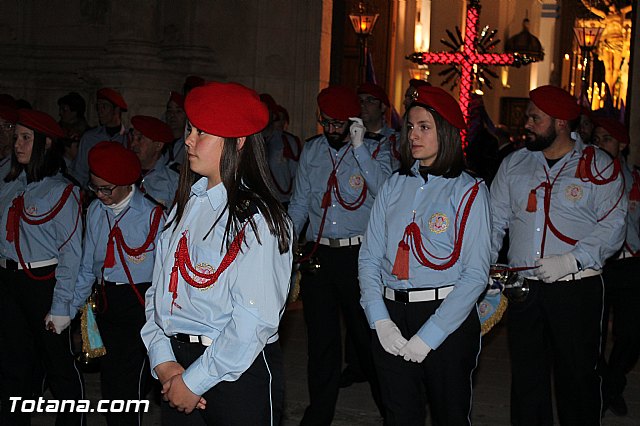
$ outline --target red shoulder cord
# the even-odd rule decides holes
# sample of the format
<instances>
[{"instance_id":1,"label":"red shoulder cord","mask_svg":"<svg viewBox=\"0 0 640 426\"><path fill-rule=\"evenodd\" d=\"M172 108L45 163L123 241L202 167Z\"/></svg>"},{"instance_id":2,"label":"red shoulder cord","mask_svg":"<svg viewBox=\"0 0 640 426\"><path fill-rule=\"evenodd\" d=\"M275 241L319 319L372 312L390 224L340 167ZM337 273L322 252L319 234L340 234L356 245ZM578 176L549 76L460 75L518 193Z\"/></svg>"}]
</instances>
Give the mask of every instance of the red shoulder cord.
<instances>
[{"instance_id":1,"label":"red shoulder cord","mask_svg":"<svg viewBox=\"0 0 640 426\"><path fill-rule=\"evenodd\" d=\"M551 182L546 166L544 169L546 176L546 181L542 183L532 190L529 195L526 212L534 212L537 210L536 191L540 188L544 188L543 206L545 218L541 248L540 257L544 257L544 251L546 243L547 228L559 239L565 243L570 245L574 245L579 241L569 237L558 230L551 220L550 214L550 210L552 190L555 183L568 163L566 162ZM620 168L620 164L618 160L614 160L605 170L613 164L614 169L612 175L608 178L602 178L602 172L596 169L596 173L601 179L597 178L592 174L590 164L594 164L595 149L592 147L587 147L583 152L576 171L576 177L580 178L582 182L590 182L596 185L603 185L611 182L617 178ZM618 205L624 194L624 184L621 193L621 194L616 202L608 212L596 221L599 222L605 219Z\"/></svg>"},{"instance_id":2,"label":"red shoulder cord","mask_svg":"<svg viewBox=\"0 0 640 426\"><path fill-rule=\"evenodd\" d=\"M70 195L73 194L78 204L78 211L73 230L69 236L58 248L59 251L69 241L76 231L81 215L80 199L73 193L73 184L68 184L64 190L59 201L48 212L37 215L32 215L25 211L24 206L24 193L14 199L8 213L6 228L6 241L14 243L19 262L24 272L29 279L40 281L51 280L55 275L55 270L44 276L37 276L32 273L24 260L20 247L20 221L22 220L29 225L41 225L53 220L65 205Z\"/></svg>"},{"instance_id":3,"label":"red shoulder cord","mask_svg":"<svg viewBox=\"0 0 640 426\"><path fill-rule=\"evenodd\" d=\"M149 251L153 250L152 245L155 240L163 214L162 207L156 206L152 211L150 217L150 230L145 241L140 247L134 248L129 247L126 243L120 227L119 222L128 211L123 214L110 231L108 238L106 256L103 264L103 268L111 268L115 266L114 243L117 248L119 258L128 280L140 304L144 306L144 299L137 289L133 280L125 258L124 253L132 257L137 257Z\"/></svg>"},{"instance_id":4,"label":"red shoulder cord","mask_svg":"<svg viewBox=\"0 0 640 426\"><path fill-rule=\"evenodd\" d=\"M213 273L199 272L193 265L190 258L187 237L187 231L184 231L178 243L174 257L174 264L171 271L168 291L172 293L172 302L170 310L172 315L174 305L177 305L176 301L178 294L178 271L187 284L195 288L202 289L215 285L220 276L233 262L236 258L245 239L245 231L248 221L247 221L240 230L233 240L220 264ZM200 282L190 276L191 273L202 280Z\"/></svg>"},{"instance_id":5,"label":"red shoulder cord","mask_svg":"<svg viewBox=\"0 0 640 426\"><path fill-rule=\"evenodd\" d=\"M461 199L457 210L454 225L454 247L451 253L445 257L438 257L429 252L422 240L421 230L415 221L415 213L412 221L405 229L402 239L398 244L398 248L392 271L391 273L401 280L405 280L409 279L409 251L410 249L417 261L423 266L439 271L449 269L458 261L460 254L468 217L473 203L479 190L480 181L477 181L472 187L467 190ZM446 261L441 264L437 264L430 261L425 254L425 252L432 258ZM459 230L457 225L459 216L461 210L463 211ZM462 206L466 197L467 199L463 209Z\"/></svg>"},{"instance_id":6,"label":"red shoulder cord","mask_svg":"<svg viewBox=\"0 0 640 426\"><path fill-rule=\"evenodd\" d=\"M353 145L349 145L336 165L330 150L329 151L329 155L333 165L333 168L328 179L327 188L323 196L321 204L321 208L323 208L323 214L317 238L311 251L307 255L296 261L296 263L302 263L310 259L316 251L323 233L324 226L329 206L331 207L332 193L334 193L339 204L347 210L354 211L361 207L365 203L367 192L366 180L363 184L363 188L360 194L353 203L347 203L342 197L340 191L336 173L339 166Z\"/></svg>"},{"instance_id":7,"label":"red shoulder cord","mask_svg":"<svg viewBox=\"0 0 640 426\"><path fill-rule=\"evenodd\" d=\"M286 135L286 134L282 133L283 151L283 157L290 159L297 162L299 159L301 151L301 144L300 139L294 136L294 139L296 143L297 149L297 156L293 151Z\"/></svg>"},{"instance_id":8,"label":"red shoulder cord","mask_svg":"<svg viewBox=\"0 0 640 426\"><path fill-rule=\"evenodd\" d=\"M396 148L396 138L395 134L393 134L388 137L388 141L390 145L390 149L393 156L394 157L398 160L400 160L400 154L398 150ZM373 158L375 159L379 153L383 144L384 140L383 138L378 144L372 155Z\"/></svg>"}]
</instances>

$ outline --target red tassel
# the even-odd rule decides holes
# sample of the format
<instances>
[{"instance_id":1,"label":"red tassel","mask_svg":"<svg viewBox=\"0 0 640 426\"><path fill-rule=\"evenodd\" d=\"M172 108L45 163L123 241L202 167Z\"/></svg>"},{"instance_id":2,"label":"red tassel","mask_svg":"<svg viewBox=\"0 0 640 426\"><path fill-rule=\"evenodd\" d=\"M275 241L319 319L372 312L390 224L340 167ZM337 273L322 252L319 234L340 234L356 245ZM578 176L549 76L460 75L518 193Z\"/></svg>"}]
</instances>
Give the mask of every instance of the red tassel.
<instances>
[{"instance_id":1,"label":"red tassel","mask_svg":"<svg viewBox=\"0 0 640 426\"><path fill-rule=\"evenodd\" d=\"M587 165L584 156L582 156L579 161L576 171L575 176L576 178L583 179L587 177Z\"/></svg>"},{"instance_id":2,"label":"red tassel","mask_svg":"<svg viewBox=\"0 0 640 426\"><path fill-rule=\"evenodd\" d=\"M632 201L640 201L640 188L634 184L634 185L631 190L629 196L629 200Z\"/></svg>"},{"instance_id":3,"label":"red tassel","mask_svg":"<svg viewBox=\"0 0 640 426\"><path fill-rule=\"evenodd\" d=\"M535 212L537 209L536 189L532 189L529 194L528 199L526 210L528 212Z\"/></svg>"},{"instance_id":4,"label":"red tassel","mask_svg":"<svg viewBox=\"0 0 640 426\"><path fill-rule=\"evenodd\" d=\"M107 246L106 256L103 264L104 268L111 268L115 266L114 244L113 238L110 236Z\"/></svg>"},{"instance_id":5,"label":"red tassel","mask_svg":"<svg viewBox=\"0 0 640 426\"><path fill-rule=\"evenodd\" d=\"M392 271L392 274L396 276L399 280L409 280L409 245L403 241L399 241L398 248Z\"/></svg>"},{"instance_id":6,"label":"red tassel","mask_svg":"<svg viewBox=\"0 0 640 426\"><path fill-rule=\"evenodd\" d=\"M6 225L6 241L11 243L14 241L15 237L14 232L15 228L14 224L15 218L15 209L14 207L10 207L8 214Z\"/></svg>"},{"instance_id":7,"label":"red tassel","mask_svg":"<svg viewBox=\"0 0 640 426\"><path fill-rule=\"evenodd\" d=\"M170 274L169 290L173 295L173 297L174 301L177 297L178 277L178 266L174 265Z\"/></svg>"}]
</instances>

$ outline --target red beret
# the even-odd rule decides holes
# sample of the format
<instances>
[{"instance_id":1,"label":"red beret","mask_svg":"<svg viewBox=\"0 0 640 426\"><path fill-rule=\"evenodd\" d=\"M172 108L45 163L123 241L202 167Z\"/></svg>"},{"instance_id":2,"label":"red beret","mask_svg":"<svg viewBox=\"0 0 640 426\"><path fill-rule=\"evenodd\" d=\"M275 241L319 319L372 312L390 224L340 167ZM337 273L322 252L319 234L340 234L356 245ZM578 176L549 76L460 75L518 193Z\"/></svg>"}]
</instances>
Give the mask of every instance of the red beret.
<instances>
[{"instance_id":1,"label":"red beret","mask_svg":"<svg viewBox=\"0 0 640 426\"><path fill-rule=\"evenodd\" d=\"M601 127L609 133L615 139L622 144L628 145L630 141L629 134L627 128L621 123L619 121L612 118L604 117L594 117L593 120L596 127Z\"/></svg>"},{"instance_id":2,"label":"red beret","mask_svg":"<svg viewBox=\"0 0 640 426\"><path fill-rule=\"evenodd\" d=\"M109 88L102 88L97 91L97 99L102 99L106 100L110 102L114 105L118 107L123 111L127 111L128 107L124 99L120 93L113 89Z\"/></svg>"},{"instance_id":3,"label":"red beret","mask_svg":"<svg viewBox=\"0 0 640 426\"><path fill-rule=\"evenodd\" d=\"M428 86L422 85L416 89L417 96L413 102L425 105L431 108L437 112L450 124L459 129L465 128L465 121L458 102L448 93L439 87Z\"/></svg>"},{"instance_id":4,"label":"red beret","mask_svg":"<svg viewBox=\"0 0 640 426\"><path fill-rule=\"evenodd\" d=\"M187 96L185 102L185 111L190 122L197 128L205 132L216 136L233 138L247 136L261 132L269 122L269 111L256 92L238 83L225 83L213 82L202 86L194 88Z\"/></svg>"},{"instance_id":5,"label":"red beret","mask_svg":"<svg viewBox=\"0 0 640 426\"><path fill-rule=\"evenodd\" d=\"M389 108L390 104L388 97L383 88L373 83L365 82L357 88L357 94L367 94L372 96L376 98L381 101L385 105Z\"/></svg>"},{"instance_id":6,"label":"red beret","mask_svg":"<svg viewBox=\"0 0 640 426\"><path fill-rule=\"evenodd\" d=\"M136 182L141 176L141 167L140 162L136 154L118 142L110 141L102 141L91 148L88 154L88 161L91 173L100 178L112 184L120 186L130 185Z\"/></svg>"},{"instance_id":7,"label":"red beret","mask_svg":"<svg viewBox=\"0 0 640 426\"><path fill-rule=\"evenodd\" d=\"M4 94L0 94L0 105L2 105L13 109L17 109L17 106L16 101L11 95L2 93Z\"/></svg>"},{"instance_id":8,"label":"red beret","mask_svg":"<svg viewBox=\"0 0 640 426\"><path fill-rule=\"evenodd\" d=\"M184 109L184 103L185 97L181 94L177 92L173 91L170 92L169 102L173 101L175 103L181 108Z\"/></svg>"},{"instance_id":9,"label":"red beret","mask_svg":"<svg viewBox=\"0 0 640 426\"><path fill-rule=\"evenodd\" d=\"M18 119L18 114L16 110L7 106L3 105L0 104L0 118L1 118L8 122L12 123L16 123Z\"/></svg>"},{"instance_id":10,"label":"red beret","mask_svg":"<svg viewBox=\"0 0 640 426\"><path fill-rule=\"evenodd\" d=\"M154 141L165 143L173 142L174 138L171 128L164 122L154 117L141 115L136 115L131 120L132 126L146 137Z\"/></svg>"},{"instance_id":11,"label":"red beret","mask_svg":"<svg viewBox=\"0 0 640 426\"><path fill-rule=\"evenodd\" d=\"M558 87L549 85L545 85L537 88L529 92L529 96L532 102L541 110L553 118L564 120L572 120L577 118L581 113L581 109L575 98L566 91Z\"/></svg>"},{"instance_id":12,"label":"red beret","mask_svg":"<svg viewBox=\"0 0 640 426\"><path fill-rule=\"evenodd\" d=\"M336 85L325 88L318 94L317 99L318 106L321 112L333 119L342 121L346 121L351 117L358 117L361 111L359 99L356 93L351 89L345 86L340 86Z\"/></svg>"},{"instance_id":13,"label":"red beret","mask_svg":"<svg viewBox=\"0 0 640 426\"><path fill-rule=\"evenodd\" d=\"M51 138L61 138L65 137L65 133L58 123L49 115L46 113L39 111L27 109L18 109L18 118L17 123L36 131L42 133Z\"/></svg>"},{"instance_id":14,"label":"red beret","mask_svg":"<svg viewBox=\"0 0 640 426\"><path fill-rule=\"evenodd\" d=\"M277 104L273 97L269 94L267 93L263 93L259 95L260 99L268 108L270 112L275 112L277 109Z\"/></svg>"}]
</instances>

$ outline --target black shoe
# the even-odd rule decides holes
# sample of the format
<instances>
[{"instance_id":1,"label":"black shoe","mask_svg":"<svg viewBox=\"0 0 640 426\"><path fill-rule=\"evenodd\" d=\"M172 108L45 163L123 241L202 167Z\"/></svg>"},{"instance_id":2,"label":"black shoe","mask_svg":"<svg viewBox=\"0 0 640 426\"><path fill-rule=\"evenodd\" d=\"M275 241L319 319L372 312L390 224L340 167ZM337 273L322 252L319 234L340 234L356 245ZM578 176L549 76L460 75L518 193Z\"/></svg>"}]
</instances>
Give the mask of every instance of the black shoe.
<instances>
[{"instance_id":1,"label":"black shoe","mask_svg":"<svg viewBox=\"0 0 640 426\"><path fill-rule=\"evenodd\" d=\"M360 373L355 373L352 368L347 367L341 372L340 380L339 384L340 388L345 388L350 386L354 383L366 382L366 377Z\"/></svg>"},{"instance_id":2,"label":"black shoe","mask_svg":"<svg viewBox=\"0 0 640 426\"><path fill-rule=\"evenodd\" d=\"M619 394L609 400L608 408L614 415L619 416L625 416L628 414L628 410L626 402L622 394Z\"/></svg>"}]
</instances>

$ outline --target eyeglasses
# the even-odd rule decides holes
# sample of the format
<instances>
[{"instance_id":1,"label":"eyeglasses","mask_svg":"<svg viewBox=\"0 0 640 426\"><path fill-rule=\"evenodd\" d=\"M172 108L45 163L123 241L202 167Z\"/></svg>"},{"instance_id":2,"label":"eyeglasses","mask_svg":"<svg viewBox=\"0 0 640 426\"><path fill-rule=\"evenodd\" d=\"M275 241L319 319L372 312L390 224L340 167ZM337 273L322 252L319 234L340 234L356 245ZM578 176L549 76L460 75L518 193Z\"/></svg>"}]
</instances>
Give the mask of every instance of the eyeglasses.
<instances>
[{"instance_id":1,"label":"eyeglasses","mask_svg":"<svg viewBox=\"0 0 640 426\"><path fill-rule=\"evenodd\" d=\"M0 123L0 128L6 131L10 131L14 129L15 129L15 125L11 123L2 123L1 125Z\"/></svg>"},{"instance_id":2,"label":"eyeglasses","mask_svg":"<svg viewBox=\"0 0 640 426\"><path fill-rule=\"evenodd\" d=\"M329 128L331 126L335 128L333 129L338 129L343 127L344 126L346 122L345 121L333 120L326 119L322 117L318 117L318 122L321 126L325 128Z\"/></svg>"},{"instance_id":3,"label":"eyeglasses","mask_svg":"<svg viewBox=\"0 0 640 426\"><path fill-rule=\"evenodd\" d=\"M360 105L370 104L373 105L381 102L380 101L380 100L374 97L370 96L369 97L361 98L359 99Z\"/></svg>"},{"instance_id":4,"label":"eyeglasses","mask_svg":"<svg viewBox=\"0 0 640 426\"><path fill-rule=\"evenodd\" d=\"M117 186L118 185L114 185L110 187L106 186L97 186L92 183L88 183L88 189L93 192L97 194L99 192L105 195L106 196L111 196L113 191Z\"/></svg>"}]
</instances>

